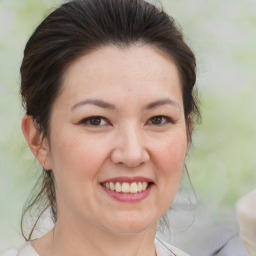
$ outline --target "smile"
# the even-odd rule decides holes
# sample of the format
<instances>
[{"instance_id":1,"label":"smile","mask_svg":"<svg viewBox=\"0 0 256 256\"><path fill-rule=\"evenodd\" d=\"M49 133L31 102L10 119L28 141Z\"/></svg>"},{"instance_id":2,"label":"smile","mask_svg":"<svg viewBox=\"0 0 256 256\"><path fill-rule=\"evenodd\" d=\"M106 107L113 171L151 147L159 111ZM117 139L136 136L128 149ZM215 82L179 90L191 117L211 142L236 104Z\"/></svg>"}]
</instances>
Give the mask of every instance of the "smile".
<instances>
[{"instance_id":1,"label":"smile","mask_svg":"<svg viewBox=\"0 0 256 256\"><path fill-rule=\"evenodd\" d=\"M139 193L144 191L148 188L149 184L149 182L144 181L142 182L134 182L130 183L126 182L106 182L102 183L102 187L103 186L109 190L121 193L133 193L131 194Z\"/></svg>"},{"instance_id":2,"label":"smile","mask_svg":"<svg viewBox=\"0 0 256 256\"><path fill-rule=\"evenodd\" d=\"M144 199L148 197L153 186L154 185L155 185L153 181L147 178L143 177L117 177L101 182L100 184L104 191L111 197L116 200L123 202L139 202Z\"/></svg>"}]
</instances>

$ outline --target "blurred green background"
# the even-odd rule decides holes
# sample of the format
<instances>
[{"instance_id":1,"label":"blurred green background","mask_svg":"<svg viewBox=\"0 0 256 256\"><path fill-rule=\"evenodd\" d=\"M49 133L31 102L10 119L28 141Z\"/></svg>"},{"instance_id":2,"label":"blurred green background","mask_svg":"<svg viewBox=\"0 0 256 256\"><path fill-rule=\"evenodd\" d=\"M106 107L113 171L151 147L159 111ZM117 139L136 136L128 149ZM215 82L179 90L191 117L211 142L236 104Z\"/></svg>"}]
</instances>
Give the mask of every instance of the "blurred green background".
<instances>
[{"instance_id":1,"label":"blurred green background","mask_svg":"<svg viewBox=\"0 0 256 256\"><path fill-rule=\"evenodd\" d=\"M198 60L198 84L203 118L201 126L196 127L193 145L187 160L188 167L193 185L199 200L199 205L207 209L215 216L224 209L232 212L238 199L256 186L256 72L255 68L256 62L256 4L255 0L163 0L163 6L177 21L183 29L184 34L188 43L194 50ZM19 223L23 205L33 186L39 171L32 155L29 151L22 134L20 127L21 119L24 112L22 108L19 93L19 69L25 44L32 32L43 18L62 1L58 0L0 0L0 127L1 131L0 142L0 249L21 241Z\"/></svg>"}]
</instances>

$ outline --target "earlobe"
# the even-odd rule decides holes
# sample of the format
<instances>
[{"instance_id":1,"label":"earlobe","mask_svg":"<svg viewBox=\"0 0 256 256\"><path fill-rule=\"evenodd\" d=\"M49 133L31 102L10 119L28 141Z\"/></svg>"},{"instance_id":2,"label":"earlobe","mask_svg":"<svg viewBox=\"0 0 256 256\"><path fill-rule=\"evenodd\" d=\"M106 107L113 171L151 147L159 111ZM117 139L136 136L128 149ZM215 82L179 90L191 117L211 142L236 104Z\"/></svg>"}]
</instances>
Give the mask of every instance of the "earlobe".
<instances>
[{"instance_id":1,"label":"earlobe","mask_svg":"<svg viewBox=\"0 0 256 256\"><path fill-rule=\"evenodd\" d=\"M40 132L36 126L36 124L32 117L28 115L25 115L22 120L22 130L25 138L32 152L35 156L38 161L44 169L48 170L52 169L49 161L49 148L48 143L46 138L43 138L43 136L42 132Z\"/></svg>"}]
</instances>

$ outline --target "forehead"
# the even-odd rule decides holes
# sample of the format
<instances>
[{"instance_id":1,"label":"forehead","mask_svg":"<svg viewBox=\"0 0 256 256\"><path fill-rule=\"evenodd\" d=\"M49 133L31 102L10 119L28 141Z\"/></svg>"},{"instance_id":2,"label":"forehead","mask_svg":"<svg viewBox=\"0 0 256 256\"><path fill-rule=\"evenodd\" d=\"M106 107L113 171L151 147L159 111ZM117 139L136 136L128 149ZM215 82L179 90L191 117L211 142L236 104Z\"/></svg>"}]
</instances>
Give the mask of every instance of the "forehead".
<instances>
[{"instance_id":1,"label":"forehead","mask_svg":"<svg viewBox=\"0 0 256 256\"><path fill-rule=\"evenodd\" d=\"M133 46L122 49L112 46L106 46L95 50L82 56L73 62L66 71L64 75L62 93L61 97L65 97L67 101L71 99L78 100L83 96L107 96L113 96L118 93L122 92L122 97L126 95L132 95L135 97L152 97L154 94L163 97L165 93L173 94L177 97L181 98L181 85L177 68L174 62L169 55L151 46L143 45L145 46Z\"/></svg>"}]
</instances>

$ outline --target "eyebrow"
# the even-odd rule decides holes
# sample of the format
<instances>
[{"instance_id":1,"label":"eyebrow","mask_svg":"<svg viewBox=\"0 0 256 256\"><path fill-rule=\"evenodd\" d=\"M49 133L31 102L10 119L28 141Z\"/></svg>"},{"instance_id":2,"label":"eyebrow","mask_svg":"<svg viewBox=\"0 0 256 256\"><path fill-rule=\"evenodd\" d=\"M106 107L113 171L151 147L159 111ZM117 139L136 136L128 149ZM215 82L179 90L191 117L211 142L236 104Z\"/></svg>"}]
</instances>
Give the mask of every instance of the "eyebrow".
<instances>
[{"instance_id":1,"label":"eyebrow","mask_svg":"<svg viewBox=\"0 0 256 256\"><path fill-rule=\"evenodd\" d=\"M80 101L80 102L74 105L71 109L72 110L76 109L77 107L82 106L88 104L96 105L96 106L107 109L115 109L115 106L112 104L106 102L102 100L94 99L88 99L86 100Z\"/></svg>"},{"instance_id":2,"label":"eyebrow","mask_svg":"<svg viewBox=\"0 0 256 256\"><path fill-rule=\"evenodd\" d=\"M153 102L146 105L146 109L150 109L158 107L164 105L168 104L178 108L180 111L180 107L179 104L175 101L169 98L164 98L166 99L161 99Z\"/></svg>"},{"instance_id":3,"label":"eyebrow","mask_svg":"<svg viewBox=\"0 0 256 256\"><path fill-rule=\"evenodd\" d=\"M115 110L116 108L113 104L106 102L102 100L96 99L85 99L87 100L83 100L72 106L71 110L73 111L75 109L81 106L89 104L95 105L102 108L107 109ZM175 101L169 98L164 98L166 99L161 99L150 103L145 106L145 109L151 109L164 105L168 104L178 108L180 111L180 107L179 104Z\"/></svg>"}]
</instances>

